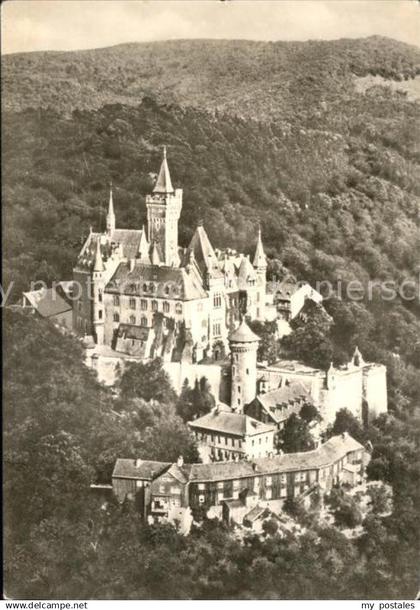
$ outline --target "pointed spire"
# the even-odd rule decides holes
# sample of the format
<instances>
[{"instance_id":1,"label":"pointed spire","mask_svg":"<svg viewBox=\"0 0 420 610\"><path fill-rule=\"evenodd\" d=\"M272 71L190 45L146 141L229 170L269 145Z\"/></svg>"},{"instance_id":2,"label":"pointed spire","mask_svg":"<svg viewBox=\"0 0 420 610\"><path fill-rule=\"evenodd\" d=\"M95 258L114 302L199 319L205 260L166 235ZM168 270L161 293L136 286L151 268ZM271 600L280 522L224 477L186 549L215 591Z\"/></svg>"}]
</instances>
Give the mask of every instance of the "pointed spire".
<instances>
[{"instance_id":1,"label":"pointed spire","mask_svg":"<svg viewBox=\"0 0 420 610\"><path fill-rule=\"evenodd\" d=\"M168 166L167 162L166 147L164 145L163 152L163 158L160 169L158 177L154 188L152 193L160 194L164 194L173 193L174 191L172 184Z\"/></svg>"},{"instance_id":2,"label":"pointed spire","mask_svg":"<svg viewBox=\"0 0 420 610\"><path fill-rule=\"evenodd\" d=\"M110 188L109 203L107 216L106 220L107 230L108 233L112 233L115 229L116 227L116 223L113 202L112 181L110 183Z\"/></svg>"},{"instance_id":3,"label":"pointed spire","mask_svg":"<svg viewBox=\"0 0 420 610\"><path fill-rule=\"evenodd\" d=\"M360 351L358 347L356 346L353 356L352 361L353 365L357 367L362 366L364 365L364 361Z\"/></svg>"},{"instance_id":4,"label":"pointed spire","mask_svg":"<svg viewBox=\"0 0 420 610\"><path fill-rule=\"evenodd\" d=\"M96 250L95 254L93 271L96 272L102 272L104 269L103 262L100 245L100 238L99 235L96 241Z\"/></svg>"},{"instance_id":5,"label":"pointed spire","mask_svg":"<svg viewBox=\"0 0 420 610\"><path fill-rule=\"evenodd\" d=\"M152 265L160 265L161 263L159 251L157 246L156 242L153 243L151 259Z\"/></svg>"},{"instance_id":6,"label":"pointed spire","mask_svg":"<svg viewBox=\"0 0 420 610\"><path fill-rule=\"evenodd\" d=\"M149 253L150 247L149 243L147 239L146 233L144 225L143 225L140 239L139 248L139 253L140 259L144 262L150 262Z\"/></svg>"},{"instance_id":7,"label":"pointed spire","mask_svg":"<svg viewBox=\"0 0 420 610\"><path fill-rule=\"evenodd\" d=\"M258 231L258 235L256 248L254 257L253 266L257 268L267 268L267 262L262 242L261 233L261 227L259 223Z\"/></svg>"}]
</instances>

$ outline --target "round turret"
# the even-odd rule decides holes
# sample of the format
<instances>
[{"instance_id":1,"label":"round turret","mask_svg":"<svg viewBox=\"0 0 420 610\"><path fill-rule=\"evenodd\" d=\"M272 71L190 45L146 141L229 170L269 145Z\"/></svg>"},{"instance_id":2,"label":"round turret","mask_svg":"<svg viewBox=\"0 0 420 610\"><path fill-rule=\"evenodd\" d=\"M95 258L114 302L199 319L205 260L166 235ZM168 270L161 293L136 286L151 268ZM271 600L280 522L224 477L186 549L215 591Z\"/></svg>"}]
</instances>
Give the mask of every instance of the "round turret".
<instances>
[{"instance_id":1,"label":"round turret","mask_svg":"<svg viewBox=\"0 0 420 610\"><path fill-rule=\"evenodd\" d=\"M256 394L257 372L257 351L260 338L250 328L243 319L239 326L228 336L231 354L231 408L237 411L242 412L245 406L254 400Z\"/></svg>"}]
</instances>

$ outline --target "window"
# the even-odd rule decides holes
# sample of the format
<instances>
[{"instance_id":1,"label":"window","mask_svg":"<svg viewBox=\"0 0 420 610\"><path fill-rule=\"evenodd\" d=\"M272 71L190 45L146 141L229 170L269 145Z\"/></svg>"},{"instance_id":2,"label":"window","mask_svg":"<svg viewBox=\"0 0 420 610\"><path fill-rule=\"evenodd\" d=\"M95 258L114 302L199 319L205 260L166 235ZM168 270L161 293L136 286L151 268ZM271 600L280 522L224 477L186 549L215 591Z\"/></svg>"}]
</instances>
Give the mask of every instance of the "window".
<instances>
[{"instance_id":1,"label":"window","mask_svg":"<svg viewBox=\"0 0 420 610\"><path fill-rule=\"evenodd\" d=\"M208 320L204 319L202 321L201 327L202 325L202 328L207 328L207 321Z\"/></svg>"},{"instance_id":2,"label":"window","mask_svg":"<svg viewBox=\"0 0 420 610\"><path fill-rule=\"evenodd\" d=\"M144 311L147 310L148 306L148 303L146 299L141 299L140 303L141 309L142 310Z\"/></svg>"},{"instance_id":3,"label":"window","mask_svg":"<svg viewBox=\"0 0 420 610\"><path fill-rule=\"evenodd\" d=\"M165 287L164 291L166 295L170 295L169 294L170 291L169 286L165 286Z\"/></svg>"},{"instance_id":4,"label":"window","mask_svg":"<svg viewBox=\"0 0 420 610\"><path fill-rule=\"evenodd\" d=\"M220 308L222 303L221 295L219 294L215 294L213 299L213 303L215 308Z\"/></svg>"},{"instance_id":5,"label":"window","mask_svg":"<svg viewBox=\"0 0 420 610\"><path fill-rule=\"evenodd\" d=\"M99 303L100 302L102 302L103 298L102 291L99 291L98 296Z\"/></svg>"},{"instance_id":6,"label":"window","mask_svg":"<svg viewBox=\"0 0 420 610\"><path fill-rule=\"evenodd\" d=\"M259 441L260 446L262 441L261 437L260 436Z\"/></svg>"},{"instance_id":7,"label":"window","mask_svg":"<svg viewBox=\"0 0 420 610\"><path fill-rule=\"evenodd\" d=\"M218 443L221 444L221 438L219 434L218 439Z\"/></svg>"},{"instance_id":8,"label":"window","mask_svg":"<svg viewBox=\"0 0 420 610\"><path fill-rule=\"evenodd\" d=\"M158 302L155 300L153 300L151 304L152 311L158 311Z\"/></svg>"},{"instance_id":9,"label":"window","mask_svg":"<svg viewBox=\"0 0 420 610\"><path fill-rule=\"evenodd\" d=\"M147 318L144 316L142 316L141 321L141 326L143 327L147 327Z\"/></svg>"},{"instance_id":10,"label":"window","mask_svg":"<svg viewBox=\"0 0 420 610\"><path fill-rule=\"evenodd\" d=\"M223 492L219 492L221 493L218 493L218 502L224 501L223 500L224 496Z\"/></svg>"},{"instance_id":11,"label":"window","mask_svg":"<svg viewBox=\"0 0 420 610\"><path fill-rule=\"evenodd\" d=\"M239 488L239 480L233 480L233 489L236 490Z\"/></svg>"},{"instance_id":12,"label":"window","mask_svg":"<svg viewBox=\"0 0 420 610\"><path fill-rule=\"evenodd\" d=\"M254 446L255 442L253 438L252 442L252 446Z\"/></svg>"},{"instance_id":13,"label":"window","mask_svg":"<svg viewBox=\"0 0 420 610\"><path fill-rule=\"evenodd\" d=\"M78 311L81 312L82 308L82 301L79 300L77 304L78 306Z\"/></svg>"},{"instance_id":14,"label":"window","mask_svg":"<svg viewBox=\"0 0 420 610\"><path fill-rule=\"evenodd\" d=\"M165 487L164 485L160 485L159 488L159 492L161 493L165 493Z\"/></svg>"},{"instance_id":15,"label":"window","mask_svg":"<svg viewBox=\"0 0 420 610\"><path fill-rule=\"evenodd\" d=\"M223 489L223 482L218 482L217 485L217 489Z\"/></svg>"},{"instance_id":16,"label":"window","mask_svg":"<svg viewBox=\"0 0 420 610\"><path fill-rule=\"evenodd\" d=\"M198 489L201 490L205 490L205 484L203 483L199 483L198 485Z\"/></svg>"},{"instance_id":17,"label":"window","mask_svg":"<svg viewBox=\"0 0 420 610\"><path fill-rule=\"evenodd\" d=\"M219 323L214 323L213 326L213 335L216 336L220 336L221 334L221 324Z\"/></svg>"},{"instance_id":18,"label":"window","mask_svg":"<svg viewBox=\"0 0 420 610\"><path fill-rule=\"evenodd\" d=\"M170 491L171 494L180 494L180 489L176 486L171 486Z\"/></svg>"},{"instance_id":19,"label":"window","mask_svg":"<svg viewBox=\"0 0 420 610\"><path fill-rule=\"evenodd\" d=\"M168 302L164 302L163 305L163 310L166 314L167 313L170 311L170 304Z\"/></svg>"},{"instance_id":20,"label":"window","mask_svg":"<svg viewBox=\"0 0 420 610\"><path fill-rule=\"evenodd\" d=\"M226 437L224 438L225 442L225 445L228 445L228 438Z\"/></svg>"},{"instance_id":21,"label":"window","mask_svg":"<svg viewBox=\"0 0 420 610\"><path fill-rule=\"evenodd\" d=\"M240 385L236 386L238 387L238 393L242 392L241 391L241 386Z\"/></svg>"},{"instance_id":22,"label":"window","mask_svg":"<svg viewBox=\"0 0 420 610\"><path fill-rule=\"evenodd\" d=\"M232 375L235 375L236 371L236 369L235 365L232 365Z\"/></svg>"},{"instance_id":23,"label":"window","mask_svg":"<svg viewBox=\"0 0 420 610\"><path fill-rule=\"evenodd\" d=\"M182 304L180 303L176 303L175 310L177 314L182 314Z\"/></svg>"},{"instance_id":24,"label":"window","mask_svg":"<svg viewBox=\"0 0 420 610\"><path fill-rule=\"evenodd\" d=\"M114 312L113 317L114 322L119 322L120 319L119 314L120 313L115 313Z\"/></svg>"},{"instance_id":25,"label":"window","mask_svg":"<svg viewBox=\"0 0 420 610\"><path fill-rule=\"evenodd\" d=\"M201 494L201 495L198 496L199 503L202 504L205 502L205 496Z\"/></svg>"},{"instance_id":26,"label":"window","mask_svg":"<svg viewBox=\"0 0 420 610\"><path fill-rule=\"evenodd\" d=\"M135 298L130 298L129 301L129 305L130 309L135 309L136 307L136 302Z\"/></svg>"},{"instance_id":27,"label":"window","mask_svg":"<svg viewBox=\"0 0 420 610\"><path fill-rule=\"evenodd\" d=\"M272 497L272 491L271 489L267 489L265 493L265 496L267 500L270 500Z\"/></svg>"},{"instance_id":28,"label":"window","mask_svg":"<svg viewBox=\"0 0 420 610\"><path fill-rule=\"evenodd\" d=\"M136 487L138 488L142 488L143 486L143 482L139 480L136 480Z\"/></svg>"},{"instance_id":29,"label":"window","mask_svg":"<svg viewBox=\"0 0 420 610\"><path fill-rule=\"evenodd\" d=\"M250 374L249 369L248 367L246 370L246 374L249 375Z\"/></svg>"},{"instance_id":30,"label":"window","mask_svg":"<svg viewBox=\"0 0 420 610\"><path fill-rule=\"evenodd\" d=\"M143 284L143 292L147 292L148 291L148 287L147 284Z\"/></svg>"},{"instance_id":31,"label":"window","mask_svg":"<svg viewBox=\"0 0 420 610\"><path fill-rule=\"evenodd\" d=\"M119 306L120 304L120 299L118 295L114 295L113 298L113 302L114 306Z\"/></svg>"},{"instance_id":32,"label":"window","mask_svg":"<svg viewBox=\"0 0 420 610\"><path fill-rule=\"evenodd\" d=\"M133 325L137 324L136 323L136 317L133 315L132 314L129 318L129 323Z\"/></svg>"},{"instance_id":33,"label":"window","mask_svg":"<svg viewBox=\"0 0 420 610\"><path fill-rule=\"evenodd\" d=\"M102 315L103 313L101 309L100 311L99 309L98 314L99 319L102 319Z\"/></svg>"},{"instance_id":34,"label":"window","mask_svg":"<svg viewBox=\"0 0 420 610\"><path fill-rule=\"evenodd\" d=\"M268 487L272 485L272 477L270 476L266 476L266 486L268 486Z\"/></svg>"}]
</instances>

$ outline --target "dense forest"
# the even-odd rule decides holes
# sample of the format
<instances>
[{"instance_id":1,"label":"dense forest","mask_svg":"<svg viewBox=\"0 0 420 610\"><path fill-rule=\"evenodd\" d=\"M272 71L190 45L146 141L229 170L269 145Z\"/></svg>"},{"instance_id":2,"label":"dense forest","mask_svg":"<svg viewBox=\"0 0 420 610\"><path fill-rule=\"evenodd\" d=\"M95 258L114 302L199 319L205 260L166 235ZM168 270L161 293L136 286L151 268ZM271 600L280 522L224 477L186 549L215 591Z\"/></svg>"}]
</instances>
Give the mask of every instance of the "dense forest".
<instances>
[{"instance_id":1,"label":"dense forest","mask_svg":"<svg viewBox=\"0 0 420 610\"><path fill-rule=\"evenodd\" d=\"M140 521L134 507L105 503L88 488L93 480L108 482L116 456L139 456L172 461L182 452L188 461L198 459L184 423L176 414L176 397L157 362L125 378L120 399L98 384L92 372L83 365L80 345L73 337L65 336L46 321L17 310L5 313L4 410L5 592L10 598L153 599L250 599L254 598L277 599L411 599L417 592L420 541L418 519L419 497L419 457L420 429L418 416L406 410L397 417L384 416L365 430L349 417L336 421L335 434L346 429L363 442L370 438L375 448L368 476L393 485L395 510L386 518L374 510L366 520L362 537L350 540L335 526L318 526L316 514L303 511L298 517L307 530L299 539L292 534L283 537L275 531L262 538L249 534L242 543L219 523L206 520L187 537L180 536L171 525L147 526ZM148 400L147 391L159 387L159 401ZM141 381L147 377L150 385Z\"/></svg>"},{"instance_id":2,"label":"dense forest","mask_svg":"<svg viewBox=\"0 0 420 610\"><path fill-rule=\"evenodd\" d=\"M377 36L363 40L296 43L189 41L136 45L73 53L35 53L3 57L3 291L10 289L10 304L35 280L71 279L73 262L90 227L104 228L109 182L113 182L117 225L140 228L145 219L145 195L150 192L165 143L173 182L185 190L179 242L186 246L201 217L214 245L252 251L260 220L272 279L289 274L312 283L329 282L333 289L323 311L313 310L280 345L263 326L262 355L272 359L283 351L317 366L345 362L357 344L366 358L387 364L390 412L363 431L348 422L354 435L375 446L370 475L393 485L395 509L390 517L370 516L361 539L347 540L337 528L321 528L306 514L307 533L299 539L270 536L238 542L221 525L207 522L183 539L171 527L144 527L127 507L107 507L88 490L91 481L108 482L117 455L174 461L181 452L188 461L198 457L185 423L193 410L206 411L212 403L205 386L185 389L180 401L158 365L128 372L121 383L119 400L84 367L79 343L38 318L9 309L3 317L5 338L4 403L6 590L11 597L80 598L407 598L417 594L419 557L420 335L419 273L420 269L419 105L397 88L378 84L360 91L356 78L377 74L395 84L419 75L420 50ZM383 287L386 281L405 286L405 294L384 300ZM361 298L349 299L347 288L357 280L365 291Z\"/></svg>"}]
</instances>

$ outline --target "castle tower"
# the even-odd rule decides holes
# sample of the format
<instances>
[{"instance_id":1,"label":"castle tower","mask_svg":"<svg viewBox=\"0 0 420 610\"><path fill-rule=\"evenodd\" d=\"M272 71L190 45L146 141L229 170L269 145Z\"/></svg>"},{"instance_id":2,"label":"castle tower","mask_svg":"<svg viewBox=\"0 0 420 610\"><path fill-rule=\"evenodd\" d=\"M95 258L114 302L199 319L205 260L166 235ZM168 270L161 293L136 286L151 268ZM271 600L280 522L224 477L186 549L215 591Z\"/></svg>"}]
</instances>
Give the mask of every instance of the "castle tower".
<instances>
[{"instance_id":1,"label":"castle tower","mask_svg":"<svg viewBox=\"0 0 420 610\"><path fill-rule=\"evenodd\" d=\"M173 189L166 156L166 147L164 147L163 159L157 180L152 194L146 197L146 201L148 224L148 242L156 244L159 251L162 264L169 266L179 266L178 243L178 222L182 207L182 189Z\"/></svg>"},{"instance_id":2,"label":"castle tower","mask_svg":"<svg viewBox=\"0 0 420 610\"><path fill-rule=\"evenodd\" d=\"M261 233L261 226L258 230L258 235L256 248L253 263L253 267L255 268L257 277L256 312L256 319L263 321L265 320L265 311L266 289L266 280L267 262L262 242Z\"/></svg>"},{"instance_id":3,"label":"castle tower","mask_svg":"<svg viewBox=\"0 0 420 610\"><path fill-rule=\"evenodd\" d=\"M104 325L105 319L103 299L103 294L105 285L104 274L104 267L100 245L100 236L97 237L96 244L96 249L93 268L92 279L93 318L93 329L97 344L99 345L104 343Z\"/></svg>"},{"instance_id":4,"label":"castle tower","mask_svg":"<svg viewBox=\"0 0 420 610\"><path fill-rule=\"evenodd\" d=\"M113 203L112 182L110 185L110 191L108 211L106 219L106 230L108 235L110 235L115 231L116 225L116 220L114 210Z\"/></svg>"},{"instance_id":5,"label":"castle tower","mask_svg":"<svg viewBox=\"0 0 420 610\"><path fill-rule=\"evenodd\" d=\"M243 412L244 407L251 402L256 396L257 372L257 351L260 338L249 328L244 318L238 328L231 333L228 338L231 352L231 408L237 411Z\"/></svg>"}]
</instances>

